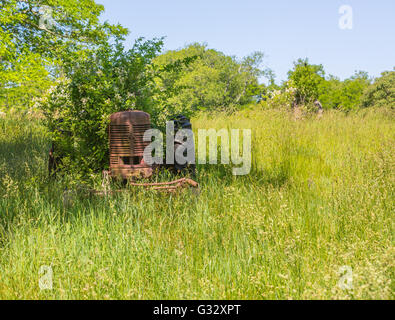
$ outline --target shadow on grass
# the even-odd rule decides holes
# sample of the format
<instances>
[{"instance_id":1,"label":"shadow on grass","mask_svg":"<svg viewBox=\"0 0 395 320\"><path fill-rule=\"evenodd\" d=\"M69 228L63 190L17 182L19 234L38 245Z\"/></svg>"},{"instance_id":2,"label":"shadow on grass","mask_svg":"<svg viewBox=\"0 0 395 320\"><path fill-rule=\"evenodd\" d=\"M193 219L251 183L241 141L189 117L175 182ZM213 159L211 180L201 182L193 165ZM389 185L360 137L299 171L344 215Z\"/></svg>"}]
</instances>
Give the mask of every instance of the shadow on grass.
<instances>
[{"instance_id":1,"label":"shadow on grass","mask_svg":"<svg viewBox=\"0 0 395 320\"><path fill-rule=\"evenodd\" d=\"M269 169L263 169L253 166L250 172L246 175L235 176L233 174L231 165L202 165L198 166L198 181L201 185L214 183L226 186L233 184L237 181L244 184L249 184L258 185L264 187L266 186L281 187L285 185L289 181L291 173L289 162L283 160L283 162L276 164Z\"/></svg>"},{"instance_id":2,"label":"shadow on grass","mask_svg":"<svg viewBox=\"0 0 395 320\"><path fill-rule=\"evenodd\" d=\"M0 141L0 175L8 174L12 179L23 180L37 174L37 170L42 174L43 165L46 165L49 145L42 137L30 135L24 136L23 137L19 136L10 141ZM26 172L27 167L30 172Z\"/></svg>"}]
</instances>

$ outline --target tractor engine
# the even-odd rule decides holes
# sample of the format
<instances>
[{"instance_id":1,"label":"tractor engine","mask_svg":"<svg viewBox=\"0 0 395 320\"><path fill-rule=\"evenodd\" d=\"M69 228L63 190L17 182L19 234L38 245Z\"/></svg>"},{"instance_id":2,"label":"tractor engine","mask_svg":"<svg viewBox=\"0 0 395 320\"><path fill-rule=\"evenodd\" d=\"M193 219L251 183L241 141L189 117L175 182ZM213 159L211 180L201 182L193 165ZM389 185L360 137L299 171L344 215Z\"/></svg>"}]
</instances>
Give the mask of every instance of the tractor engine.
<instances>
[{"instance_id":1,"label":"tractor engine","mask_svg":"<svg viewBox=\"0 0 395 320\"><path fill-rule=\"evenodd\" d=\"M145 131L151 128L150 117L148 113L133 110L114 113L110 117L109 131L110 161L110 175L116 177L128 180L133 180L141 178L148 178L152 176L153 168L145 163L143 159L144 150L150 142L144 142L143 138Z\"/></svg>"}]
</instances>

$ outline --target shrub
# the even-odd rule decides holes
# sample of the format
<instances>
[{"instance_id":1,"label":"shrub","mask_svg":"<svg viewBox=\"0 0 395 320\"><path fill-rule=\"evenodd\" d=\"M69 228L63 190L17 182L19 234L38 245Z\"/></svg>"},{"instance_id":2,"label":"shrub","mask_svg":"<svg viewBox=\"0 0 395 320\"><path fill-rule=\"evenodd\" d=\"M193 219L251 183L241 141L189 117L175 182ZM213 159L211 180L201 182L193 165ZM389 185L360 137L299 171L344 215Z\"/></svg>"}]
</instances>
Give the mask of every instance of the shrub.
<instances>
[{"instance_id":1,"label":"shrub","mask_svg":"<svg viewBox=\"0 0 395 320\"><path fill-rule=\"evenodd\" d=\"M292 81L288 81L283 88L274 88L266 92L262 95L262 99L259 104L265 109L291 109L292 105L295 100L295 96L296 90L293 86Z\"/></svg>"},{"instance_id":2,"label":"shrub","mask_svg":"<svg viewBox=\"0 0 395 320\"><path fill-rule=\"evenodd\" d=\"M311 104L314 100L318 99L320 91L320 87L325 80L324 76L325 74L324 70L322 65L313 65L309 64L308 59L298 59L294 64L294 69L288 72L288 79L291 80L296 90L295 95L295 103L298 105L306 105Z\"/></svg>"},{"instance_id":3,"label":"shrub","mask_svg":"<svg viewBox=\"0 0 395 320\"><path fill-rule=\"evenodd\" d=\"M356 109L360 106L361 98L365 89L369 86L370 80L367 73L362 71L357 72L351 77L342 81L332 76L327 79L321 84L319 100L326 109L338 109L348 111Z\"/></svg>"},{"instance_id":4,"label":"shrub","mask_svg":"<svg viewBox=\"0 0 395 320\"><path fill-rule=\"evenodd\" d=\"M122 44L117 41L113 44L106 44L95 50L86 50L78 57L65 61L64 74L48 92L46 96L39 101L38 105L44 112L51 136L57 147L56 151L64 157L64 162L71 168L85 174L106 168L108 160L108 150L107 127L110 114L130 109L137 109L145 111L151 114L153 124L159 126L161 121L161 103L154 100L153 95L157 100L161 97L156 90L154 79L156 72L151 64L152 59L157 55L163 44L161 39L146 41L139 38L131 50L125 50Z\"/></svg>"},{"instance_id":5,"label":"shrub","mask_svg":"<svg viewBox=\"0 0 395 320\"><path fill-rule=\"evenodd\" d=\"M381 77L377 78L373 84L368 87L365 91L361 100L361 107L388 107L394 110L395 106L395 71L388 71L382 73Z\"/></svg>"}]
</instances>

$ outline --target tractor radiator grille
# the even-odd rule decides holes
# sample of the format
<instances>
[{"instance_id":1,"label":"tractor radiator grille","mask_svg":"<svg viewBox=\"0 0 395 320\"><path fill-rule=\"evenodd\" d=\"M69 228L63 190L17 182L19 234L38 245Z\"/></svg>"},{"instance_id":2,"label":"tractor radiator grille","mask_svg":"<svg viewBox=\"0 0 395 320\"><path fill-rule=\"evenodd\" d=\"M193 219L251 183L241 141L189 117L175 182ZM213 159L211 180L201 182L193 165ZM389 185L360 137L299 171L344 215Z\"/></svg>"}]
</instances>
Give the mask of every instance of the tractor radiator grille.
<instances>
[{"instance_id":1,"label":"tractor radiator grille","mask_svg":"<svg viewBox=\"0 0 395 320\"><path fill-rule=\"evenodd\" d=\"M133 136L132 134L133 140L133 155L136 156L143 156L144 150L146 147L150 142L145 142L144 143L143 138L145 131L150 129L150 124L134 124L133 127Z\"/></svg>"},{"instance_id":2,"label":"tractor radiator grille","mask_svg":"<svg viewBox=\"0 0 395 320\"><path fill-rule=\"evenodd\" d=\"M110 125L110 150L111 156L130 156L131 154L130 128L130 125ZM111 159L111 162L115 161L115 159Z\"/></svg>"}]
</instances>

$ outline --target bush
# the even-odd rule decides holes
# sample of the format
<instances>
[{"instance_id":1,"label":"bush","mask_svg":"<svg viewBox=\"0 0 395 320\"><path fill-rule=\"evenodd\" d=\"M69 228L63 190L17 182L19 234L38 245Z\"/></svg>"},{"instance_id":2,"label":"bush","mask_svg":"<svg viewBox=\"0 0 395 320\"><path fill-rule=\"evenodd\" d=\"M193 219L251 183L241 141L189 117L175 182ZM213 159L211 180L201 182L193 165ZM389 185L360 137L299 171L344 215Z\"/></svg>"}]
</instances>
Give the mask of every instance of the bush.
<instances>
[{"instance_id":1,"label":"bush","mask_svg":"<svg viewBox=\"0 0 395 320\"><path fill-rule=\"evenodd\" d=\"M368 87L365 91L361 100L361 107L388 107L394 110L395 106L395 71L388 71L382 73L381 77L377 78L373 84Z\"/></svg>"},{"instance_id":2,"label":"bush","mask_svg":"<svg viewBox=\"0 0 395 320\"><path fill-rule=\"evenodd\" d=\"M294 101L295 101L295 97L296 89L292 85L292 81L290 81L285 84L283 88L275 88L268 90L262 95L262 99L259 104L265 109L286 109L290 110Z\"/></svg>"},{"instance_id":3,"label":"bush","mask_svg":"<svg viewBox=\"0 0 395 320\"><path fill-rule=\"evenodd\" d=\"M154 79L156 72L152 67L151 62L161 49L163 43L161 39L157 40L145 41L138 39L132 49L126 51L120 42L111 45L107 44L95 50L86 50L78 57L65 61L64 77L59 78L44 98L39 101L38 105L44 112L51 136L57 147L56 151L64 157L64 163L71 168L85 174L108 167L108 147L107 130L109 117L112 113L132 109L138 109L151 113L153 125L160 125L161 119L160 103L155 102L153 96L159 99L160 95L156 90Z\"/></svg>"},{"instance_id":4,"label":"bush","mask_svg":"<svg viewBox=\"0 0 395 320\"><path fill-rule=\"evenodd\" d=\"M308 105L314 102L319 96L320 88L325 81L324 77L325 73L322 65L313 65L309 64L308 59L298 59L294 64L294 69L288 72L288 79L291 80L296 90L295 95L295 103L298 105Z\"/></svg>"},{"instance_id":5,"label":"bush","mask_svg":"<svg viewBox=\"0 0 395 320\"><path fill-rule=\"evenodd\" d=\"M320 90L320 94L319 99L320 101L326 109L338 109L346 111L349 111L353 109L356 109L360 106L361 98L365 89L369 86L370 82L369 78L367 73L362 71L357 72L351 77L343 81L331 76L322 83Z\"/></svg>"},{"instance_id":6,"label":"bush","mask_svg":"<svg viewBox=\"0 0 395 320\"><path fill-rule=\"evenodd\" d=\"M288 79L291 80L296 90L294 104L304 106L309 110L315 110L314 101L318 99L322 104L325 109L340 109L346 111L358 108L360 104L362 95L364 91L369 85L370 81L366 72L360 71L348 79L341 81L333 76L325 77L325 72L322 65L315 65L309 64L308 59L299 59L294 64L294 69L288 73ZM288 81L284 87L288 87Z\"/></svg>"}]
</instances>

